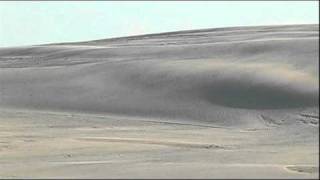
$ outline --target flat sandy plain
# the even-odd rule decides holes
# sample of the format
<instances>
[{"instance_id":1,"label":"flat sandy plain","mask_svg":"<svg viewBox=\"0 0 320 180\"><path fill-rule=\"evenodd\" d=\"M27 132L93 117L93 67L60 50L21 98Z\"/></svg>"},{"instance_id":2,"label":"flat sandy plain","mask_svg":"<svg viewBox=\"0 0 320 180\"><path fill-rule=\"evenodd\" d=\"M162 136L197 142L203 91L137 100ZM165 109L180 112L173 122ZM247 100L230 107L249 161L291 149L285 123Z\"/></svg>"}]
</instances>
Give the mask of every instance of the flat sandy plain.
<instances>
[{"instance_id":1,"label":"flat sandy plain","mask_svg":"<svg viewBox=\"0 0 320 180\"><path fill-rule=\"evenodd\" d=\"M0 178L317 178L319 174L319 103L319 67L318 54L319 30L318 25L290 25L284 26L237 27L174 32L82 42L53 44L7 48L0 48Z\"/></svg>"}]
</instances>

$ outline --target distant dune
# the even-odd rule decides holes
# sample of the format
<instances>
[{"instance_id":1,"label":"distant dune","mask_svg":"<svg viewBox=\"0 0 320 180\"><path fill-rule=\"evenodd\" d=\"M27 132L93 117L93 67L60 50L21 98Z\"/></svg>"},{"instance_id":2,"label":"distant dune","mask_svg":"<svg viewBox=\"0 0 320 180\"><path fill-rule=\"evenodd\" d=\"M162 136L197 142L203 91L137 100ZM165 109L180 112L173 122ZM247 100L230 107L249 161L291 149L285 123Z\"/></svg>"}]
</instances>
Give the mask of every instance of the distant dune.
<instances>
[{"instance_id":1,"label":"distant dune","mask_svg":"<svg viewBox=\"0 0 320 180\"><path fill-rule=\"evenodd\" d=\"M230 126L238 124L244 125L257 123L261 113L269 113L263 110L273 110L286 112L294 109L317 108L319 94L318 83L319 79L318 44L319 29L317 25L293 25L289 26L270 26L226 28L186 31L118 38L85 42L54 44L0 49L0 106L7 108L18 108L56 110L104 113L162 119L204 122Z\"/></svg>"},{"instance_id":2,"label":"distant dune","mask_svg":"<svg viewBox=\"0 0 320 180\"><path fill-rule=\"evenodd\" d=\"M319 106L318 102L319 96L319 25L289 25L287 26L267 26L224 28L174 32L108 39L85 42L66 43L7 48L0 48L0 178L179 178L315 178L319 176Z\"/></svg>"}]
</instances>

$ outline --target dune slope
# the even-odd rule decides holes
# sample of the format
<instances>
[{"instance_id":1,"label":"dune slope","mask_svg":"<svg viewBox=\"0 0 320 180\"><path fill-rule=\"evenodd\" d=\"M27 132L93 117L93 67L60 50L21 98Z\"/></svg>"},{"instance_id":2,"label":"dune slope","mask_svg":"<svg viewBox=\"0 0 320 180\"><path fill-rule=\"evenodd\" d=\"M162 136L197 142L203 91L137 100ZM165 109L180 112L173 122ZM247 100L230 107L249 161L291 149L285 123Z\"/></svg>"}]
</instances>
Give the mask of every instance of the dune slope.
<instances>
[{"instance_id":1,"label":"dune slope","mask_svg":"<svg viewBox=\"0 0 320 180\"><path fill-rule=\"evenodd\" d=\"M281 178L290 179L319 177L319 85L319 56L318 52L319 32L318 25L292 25L288 26L270 26L225 28L175 32L81 42L53 44L10 48L0 48L0 178L171 178Z\"/></svg>"},{"instance_id":2,"label":"dune slope","mask_svg":"<svg viewBox=\"0 0 320 180\"><path fill-rule=\"evenodd\" d=\"M319 30L317 25L293 25L291 26L270 26L226 28L176 32L110 39L85 42L54 44L0 49L0 107L7 108L15 108L102 113L177 121L191 121L199 123L213 123L225 126L243 126L258 125L265 120L261 117L266 116L272 118L286 117L291 122L303 112L314 114L317 110L319 93L318 84L318 52Z\"/></svg>"}]
</instances>

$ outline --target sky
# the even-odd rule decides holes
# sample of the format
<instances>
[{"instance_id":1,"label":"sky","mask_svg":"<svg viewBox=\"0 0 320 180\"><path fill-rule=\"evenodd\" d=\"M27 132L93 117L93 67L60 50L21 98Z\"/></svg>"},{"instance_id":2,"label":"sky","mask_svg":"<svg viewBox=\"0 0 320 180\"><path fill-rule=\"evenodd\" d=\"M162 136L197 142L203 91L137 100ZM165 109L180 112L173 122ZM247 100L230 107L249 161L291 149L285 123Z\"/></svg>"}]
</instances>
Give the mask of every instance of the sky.
<instances>
[{"instance_id":1,"label":"sky","mask_svg":"<svg viewBox=\"0 0 320 180\"><path fill-rule=\"evenodd\" d=\"M241 26L270 25L295 24L318 24L319 19L318 14L319 5L317 1L308 1L304 2L300 1L285 1L281 2L277 1L185 1L174 1L173 2L163 1L150 2L146 1L80 1L76 2L66 1L52 1L48 2L32 1L23 2L19 1L0 1L0 47L8 47L63 42L82 41L143 34L195 29L224 27Z\"/></svg>"}]
</instances>

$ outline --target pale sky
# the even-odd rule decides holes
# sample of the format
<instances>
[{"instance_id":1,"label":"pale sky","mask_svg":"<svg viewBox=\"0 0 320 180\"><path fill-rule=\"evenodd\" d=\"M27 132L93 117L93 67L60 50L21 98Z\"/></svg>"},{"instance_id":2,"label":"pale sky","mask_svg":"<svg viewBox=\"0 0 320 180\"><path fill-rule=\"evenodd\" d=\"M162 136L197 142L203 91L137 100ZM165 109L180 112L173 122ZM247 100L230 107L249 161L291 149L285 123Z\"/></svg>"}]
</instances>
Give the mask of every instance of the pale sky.
<instances>
[{"instance_id":1,"label":"pale sky","mask_svg":"<svg viewBox=\"0 0 320 180\"><path fill-rule=\"evenodd\" d=\"M20 46L61 42L81 41L142 34L194 29L224 27L262 25L301 24L318 24L319 19L318 14L318 1L310 1L304 2L300 1L285 1L281 2L275 1L233 1L229 2L223 1L188 1L184 2L180 1L171 2L165 1L150 2L144 1L117 2L109 1L80 1L76 2L60 1L42 2L38 1L18 2L6 2L0 1L0 47Z\"/></svg>"}]
</instances>

